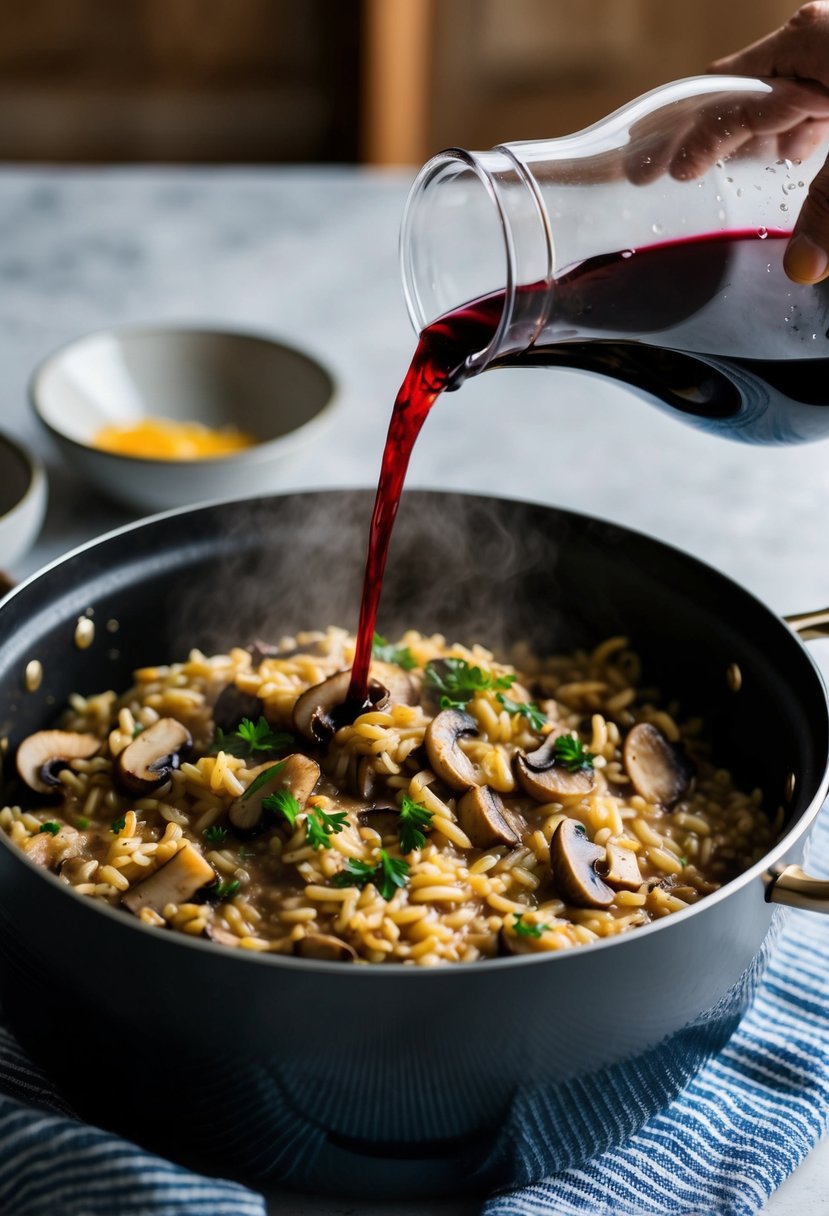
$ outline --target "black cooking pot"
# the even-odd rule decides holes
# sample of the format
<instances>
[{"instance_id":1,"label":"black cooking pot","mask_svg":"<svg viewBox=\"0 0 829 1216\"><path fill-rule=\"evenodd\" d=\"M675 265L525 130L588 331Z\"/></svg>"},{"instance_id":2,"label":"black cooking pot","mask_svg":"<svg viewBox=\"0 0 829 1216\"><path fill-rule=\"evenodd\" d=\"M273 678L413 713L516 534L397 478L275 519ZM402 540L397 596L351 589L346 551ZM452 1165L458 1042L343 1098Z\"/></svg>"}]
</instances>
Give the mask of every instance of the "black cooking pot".
<instances>
[{"instance_id":1,"label":"black cooking pot","mask_svg":"<svg viewBox=\"0 0 829 1216\"><path fill-rule=\"evenodd\" d=\"M512 1184L584 1161L610 1140L638 1128L727 1039L751 998L776 919L768 898L774 868L796 861L827 789L828 705L819 672L793 632L745 591L695 559L618 526L532 504L412 491L401 507L378 626L392 637L407 626L501 649L521 638L545 654L624 633L643 658L644 678L686 715L703 714L719 760L747 788L762 787L768 813L786 808L784 837L760 864L692 908L634 932L571 951L429 970L398 966L362 967L232 951L160 929L74 893L0 836L0 988L13 1029L86 1118L117 1129L173 1157L242 1177L271 1177L318 1189L411 1195ZM209 506L165 515L118 531L73 553L16 589L0 607L0 729L12 751L24 736L52 721L71 693L126 688L134 667L184 657L192 645L209 652L302 628L355 624L371 495L363 492L330 492ZM75 623L83 612L94 616L96 638L86 651L74 646ZM25 691L24 668L35 658L44 666L41 687ZM531 1165L515 1148L528 1128L537 1150ZM791 898L786 874L776 887L779 900Z\"/></svg>"}]
</instances>

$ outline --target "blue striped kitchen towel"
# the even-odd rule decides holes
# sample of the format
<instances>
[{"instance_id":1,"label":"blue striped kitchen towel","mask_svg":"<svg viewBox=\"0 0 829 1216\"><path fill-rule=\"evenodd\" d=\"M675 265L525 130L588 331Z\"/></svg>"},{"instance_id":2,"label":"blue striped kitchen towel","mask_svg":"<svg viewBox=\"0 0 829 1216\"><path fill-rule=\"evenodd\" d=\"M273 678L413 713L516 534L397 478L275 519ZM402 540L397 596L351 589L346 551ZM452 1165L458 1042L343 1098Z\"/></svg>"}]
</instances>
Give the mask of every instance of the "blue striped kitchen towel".
<instances>
[{"instance_id":1,"label":"blue striped kitchen towel","mask_svg":"<svg viewBox=\"0 0 829 1216\"><path fill-rule=\"evenodd\" d=\"M787 911L785 923L752 1006L725 1047L711 1059L671 1104L623 1143L608 1149L581 1168L569 1169L518 1190L496 1196L484 1206L485 1216L753 1216L825 1133L829 1119L829 918L812 913ZM810 874L829 876L829 805L814 828L808 858ZM540 1153L531 1130L526 1143L514 1150L526 1158L526 1176L531 1178ZM527 1111L526 1124L544 1128Z\"/></svg>"},{"instance_id":2,"label":"blue striped kitchen towel","mask_svg":"<svg viewBox=\"0 0 829 1216\"><path fill-rule=\"evenodd\" d=\"M728 1043L689 1083L679 1097L623 1143L608 1148L587 1165L536 1181L544 1151L544 1102L522 1112L524 1123L509 1150L518 1156L511 1176L526 1178L531 1185L493 1197L484 1205L483 1216L748 1216L759 1211L771 1193L803 1159L825 1130L829 1113L829 918L789 911L753 1005ZM237 1184L194 1174L114 1135L79 1122L6 1030L0 1026L0 1213L4 1216L266 1216L263 1197ZM815 828L809 859L810 872L829 875L829 809ZM361 1204L351 1202L348 1209L358 1216Z\"/></svg>"}]
</instances>

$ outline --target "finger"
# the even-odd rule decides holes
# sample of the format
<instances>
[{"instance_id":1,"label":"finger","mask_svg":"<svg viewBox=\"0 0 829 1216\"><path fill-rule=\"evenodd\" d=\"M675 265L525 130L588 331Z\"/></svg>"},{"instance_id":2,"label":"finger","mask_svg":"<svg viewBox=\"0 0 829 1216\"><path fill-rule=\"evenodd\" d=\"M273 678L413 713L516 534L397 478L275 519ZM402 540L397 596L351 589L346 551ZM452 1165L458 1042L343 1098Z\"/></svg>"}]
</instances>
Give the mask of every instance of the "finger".
<instances>
[{"instance_id":1,"label":"finger","mask_svg":"<svg viewBox=\"0 0 829 1216\"><path fill-rule=\"evenodd\" d=\"M709 70L724 74L733 73L742 75L799 77L829 84L829 2L825 0L815 0L799 8L783 26L746 48L714 62Z\"/></svg>"},{"instance_id":2,"label":"finger","mask_svg":"<svg viewBox=\"0 0 829 1216\"><path fill-rule=\"evenodd\" d=\"M829 161L823 165L811 184L784 257L784 268L788 277L797 283L806 284L818 283L829 277Z\"/></svg>"},{"instance_id":3,"label":"finger","mask_svg":"<svg viewBox=\"0 0 829 1216\"><path fill-rule=\"evenodd\" d=\"M781 159L787 159L796 163L808 160L820 146L829 140L829 121L825 120L808 119L778 136L778 154Z\"/></svg>"}]
</instances>

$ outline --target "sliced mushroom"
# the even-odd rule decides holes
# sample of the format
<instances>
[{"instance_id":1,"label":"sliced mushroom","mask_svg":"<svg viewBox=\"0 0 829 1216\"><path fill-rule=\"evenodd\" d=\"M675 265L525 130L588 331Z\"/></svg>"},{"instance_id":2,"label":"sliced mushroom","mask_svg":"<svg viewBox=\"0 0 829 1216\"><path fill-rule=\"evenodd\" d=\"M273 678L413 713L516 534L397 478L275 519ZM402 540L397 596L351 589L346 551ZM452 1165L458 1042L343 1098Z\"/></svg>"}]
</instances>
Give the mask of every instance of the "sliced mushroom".
<instances>
[{"instance_id":1,"label":"sliced mushroom","mask_svg":"<svg viewBox=\"0 0 829 1216\"><path fill-rule=\"evenodd\" d=\"M359 812L357 816L358 822L363 826L368 827L377 832L381 839L391 836L398 836L400 821L400 814L398 809L389 807L374 807Z\"/></svg>"},{"instance_id":2,"label":"sliced mushroom","mask_svg":"<svg viewBox=\"0 0 829 1216\"><path fill-rule=\"evenodd\" d=\"M91 734L54 730L44 730L35 733L24 739L19 746L16 758L16 766L21 779L32 789L41 794L55 793L61 783L58 775L61 769L68 767L72 759L89 759L101 748L101 740Z\"/></svg>"},{"instance_id":3,"label":"sliced mushroom","mask_svg":"<svg viewBox=\"0 0 829 1216\"><path fill-rule=\"evenodd\" d=\"M290 651L281 652L279 646L257 638L245 648L251 656L251 662L254 667L259 667L265 659L277 657L287 657Z\"/></svg>"},{"instance_id":4,"label":"sliced mushroom","mask_svg":"<svg viewBox=\"0 0 829 1216\"><path fill-rule=\"evenodd\" d=\"M527 825L523 818L507 808L497 793L487 786L472 786L457 803L457 814L460 827L468 837L474 847L483 848L501 844L514 846L520 843Z\"/></svg>"},{"instance_id":5,"label":"sliced mushroom","mask_svg":"<svg viewBox=\"0 0 829 1216\"><path fill-rule=\"evenodd\" d=\"M349 763L347 771L347 785L358 798L365 802L370 801L374 796L378 782L378 775L370 756L353 756Z\"/></svg>"},{"instance_id":6,"label":"sliced mushroom","mask_svg":"<svg viewBox=\"0 0 829 1216\"><path fill-rule=\"evenodd\" d=\"M605 858L605 850L590 841L582 824L576 820L564 819L558 825L553 835L550 846L550 863L554 882L561 897L567 904L579 907L606 908L613 902L614 892L602 879L597 872L596 865Z\"/></svg>"},{"instance_id":7,"label":"sliced mushroom","mask_svg":"<svg viewBox=\"0 0 829 1216\"><path fill-rule=\"evenodd\" d=\"M417 683L410 674L395 664L375 660L371 665L370 672L371 677L388 690L389 700L388 705L415 705L419 703L420 697Z\"/></svg>"},{"instance_id":8,"label":"sliced mushroom","mask_svg":"<svg viewBox=\"0 0 829 1216\"><path fill-rule=\"evenodd\" d=\"M189 730L175 718L166 717L160 719L142 732L119 754L114 772L115 780L124 791L133 794L148 794L165 783L168 779L171 771L178 767L181 752L192 744Z\"/></svg>"},{"instance_id":9,"label":"sliced mushroom","mask_svg":"<svg viewBox=\"0 0 829 1216\"><path fill-rule=\"evenodd\" d=\"M256 722L263 713L263 703L258 697L242 691L237 685L230 683L221 690L213 706L212 714L215 727L223 731L229 731L236 727L244 717Z\"/></svg>"},{"instance_id":10,"label":"sliced mushroom","mask_svg":"<svg viewBox=\"0 0 829 1216\"><path fill-rule=\"evenodd\" d=\"M254 779L245 794L235 799L229 810L230 823L239 831L252 831L260 825L264 812L263 803L265 799L281 790L289 790L303 810L320 776L320 767L316 762L300 753L294 753L262 772L272 774L260 785L253 789L258 778Z\"/></svg>"},{"instance_id":11,"label":"sliced mushroom","mask_svg":"<svg viewBox=\"0 0 829 1216\"><path fill-rule=\"evenodd\" d=\"M615 890L637 891L644 881L639 869L638 859L634 851L615 843L609 842L606 847L607 870L602 873L603 881Z\"/></svg>"},{"instance_id":12,"label":"sliced mushroom","mask_svg":"<svg viewBox=\"0 0 829 1216\"><path fill-rule=\"evenodd\" d=\"M306 739L319 743L326 743L340 727L347 724L369 708L382 709L388 704L389 694L386 688L373 679L368 682L368 705L354 706L347 701L351 678L351 669L345 669L310 688L298 698L293 711L293 724L296 731Z\"/></svg>"},{"instance_id":13,"label":"sliced mushroom","mask_svg":"<svg viewBox=\"0 0 829 1216\"><path fill-rule=\"evenodd\" d=\"M179 904L188 900L201 888L215 881L215 871L194 847L188 843L168 861L147 878L134 885L123 897L123 904L136 914L147 906L160 914L168 903Z\"/></svg>"},{"instance_id":14,"label":"sliced mushroom","mask_svg":"<svg viewBox=\"0 0 829 1216\"><path fill-rule=\"evenodd\" d=\"M42 831L27 839L22 846L28 857L37 864L45 868L54 870L70 859L77 858L88 843L90 838L88 834L82 834L69 825L61 825L59 832L54 834Z\"/></svg>"},{"instance_id":15,"label":"sliced mushroom","mask_svg":"<svg viewBox=\"0 0 829 1216\"><path fill-rule=\"evenodd\" d=\"M692 768L685 756L651 723L639 723L628 732L623 748L623 764L634 788L638 794L650 802L669 806L686 794L692 775Z\"/></svg>"},{"instance_id":16,"label":"sliced mushroom","mask_svg":"<svg viewBox=\"0 0 829 1216\"><path fill-rule=\"evenodd\" d=\"M559 735L549 735L538 749L525 755L519 754L515 761L515 768L519 783L526 794L539 802L558 802L566 805L576 803L592 792L595 785L595 773L592 767L582 768L572 773L556 759L555 745Z\"/></svg>"},{"instance_id":17,"label":"sliced mushroom","mask_svg":"<svg viewBox=\"0 0 829 1216\"><path fill-rule=\"evenodd\" d=\"M426 729L424 741L430 766L435 773L454 789L465 790L479 782L479 778L473 762L460 748L459 741L462 737L476 735L478 731L476 720L462 710L446 709L437 714Z\"/></svg>"},{"instance_id":18,"label":"sliced mushroom","mask_svg":"<svg viewBox=\"0 0 829 1216\"><path fill-rule=\"evenodd\" d=\"M348 944L335 936L316 933L308 933L305 937L296 942L294 946L294 953L300 957L327 961L346 962L354 962L357 957L356 951Z\"/></svg>"}]
</instances>

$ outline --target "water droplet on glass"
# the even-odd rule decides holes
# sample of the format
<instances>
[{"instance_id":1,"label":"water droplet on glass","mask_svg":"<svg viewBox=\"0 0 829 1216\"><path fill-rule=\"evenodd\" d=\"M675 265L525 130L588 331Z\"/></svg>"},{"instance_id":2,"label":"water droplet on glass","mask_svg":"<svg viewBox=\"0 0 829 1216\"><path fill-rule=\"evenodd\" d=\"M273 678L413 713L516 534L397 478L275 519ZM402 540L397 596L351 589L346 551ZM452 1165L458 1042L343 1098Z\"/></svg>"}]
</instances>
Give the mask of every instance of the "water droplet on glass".
<instances>
[{"instance_id":1,"label":"water droplet on glass","mask_svg":"<svg viewBox=\"0 0 829 1216\"><path fill-rule=\"evenodd\" d=\"M803 188L806 186L805 185L804 181L800 180L796 183L799 188Z\"/></svg>"},{"instance_id":2,"label":"water droplet on glass","mask_svg":"<svg viewBox=\"0 0 829 1216\"><path fill-rule=\"evenodd\" d=\"M793 167L793 163L789 158L785 158L783 163L784 163L788 171Z\"/></svg>"},{"instance_id":3,"label":"water droplet on glass","mask_svg":"<svg viewBox=\"0 0 829 1216\"><path fill-rule=\"evenodd\" d=\"M762 187L759 184L755 183L754 185L754 189L758 191L762 191Z\"/></svg>"},{"instance_id":4,"label":"water droplet on glass","mask_svg":"<svg viewBox=\"0 0 829 1216\"><path fill-rule=\"evenodd\" d=\"M743 191L742 187L738 187L736 191L736 196L740 199L743 195Z\"/></svg>"},{"instance_id":5,"label":"water droplet on glass","mask_svg":"<svg viewBox=\"0 0 829 1216\"><path fill-rule=\"evenodd\" d=\"M720 194L716 194L715 197L715 201L720 202L722 202L722 197Z\"/></svg>"},{"instance_id":6,"label":"water droplet on glass","mask_svg":"<svg viewBox=\"0 0 829 1216\"><path fill-rule=\"evenodd\" d=\"M726 212L724 209L720 208L718 212L718 220L721 222L725 221L726 217Z\"/></svg>"},{"instance_id":7,"label":"water droplet on glass","mask_svg":"<svg viewBox=\"0 0 829 1216\"><path fill-rule=\"evenodd\" d=\"M726 183L731 184L733 184L734 179L732 178L734 177L727 176L725 179Z\"/></svg>"},{"instance_id":8,"label":"water droplet on glass","mask_svg":"<svg viewBox=\"0 0 829 1216\"><path fill-rule=\"evenodd\" d=\"M813 333L811 335L811 340L816 340L816 335L817 334Z\"/></svg>"},{"instance_id":9,"label":"water droplet on glass","mask_svg":"<svg viewBox=\"0 0 829 1216\"><path fill-rule=\"evenodd\" d=\"M715 163L716 168L721 169L724 167L724 163L722 159L718 159Z\"/></svg>"},{"instance_id":10,"label":"water droplet on glass","mask_svg":"<svg viewBox=\"0 0 829 1216\"><path fill-rule=\"evenodd\" d=\"M766 269L768 274L769 273L771 272L771 264L767 264Z\"/></svg>"},{"instance_id":11,"label":"water droplet on glass","mask_svg":"<svg viewBox=\"0 0 829 1216\"><path fill-rule=\"evenodd\" d=\"M787 212L788 210L788 206L786 203L782 203L779 205L779 209L783 212Z\"/></svg>"},{"instance_id":12,"label":"water droplet on glass","mask_svg":"<svg viewBox=\"0 0 829 1216\"><path fill-rule=\"evenodd\" d=\"M771 167L770 165L765 167L765 171L773 174L776 173L776 169L772 166Z\"/></svg>"},{"instance_id":13,"label":"water droplet on glass","mask_svg":"<svg viewBox=\"0 0 829 1216\"><path fill-rule=\"evenodd\" d=\"M768 235L768 231L766 227L761 226L757 230L757 234L760 239L766 239Z\"/></svg>"},{"instance_id":14,"label":"water droplet on glass","mask_svg":"<svg viewBox=\"0 0 829 1216\"><path fill-rule=\"evenodd\" d=\"M790 192L796 189L796 186L794 182L788 182L784 187L785 192Z\"/></svg>"},{"instance_id":15,"label":"water droplet on glass","mask_svg":"<svg viewBox=\"0 0 829 1216\"><path fill-rule=\"evenodd\" d=\"M654 234L661 234L664 230L664 226L658 222L652 223L652 230Z\"/></svg>"},{"instance_id":16,"label":"water droplet on glass","mask_svg":"<svg viewBox=\"0 0 829 1216\"><path fill-rule=\"evenodd\" d=\"M652 162L652 157L648 156L644 157L643 158L642 163L646 165L651 164Z\"/></svg>"},{"instance_id":17,"label":"water droplet on glass","mask_svg":"<svg viewBox=\"0 0 829 1216\"><path fill-rule=\"evenodd\" d=\"M627 259L633 256L634 251L629 249L621 252L621 256L623 259Z\"/></svg>"}]
</instances>

